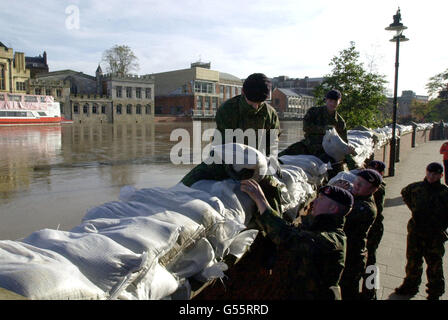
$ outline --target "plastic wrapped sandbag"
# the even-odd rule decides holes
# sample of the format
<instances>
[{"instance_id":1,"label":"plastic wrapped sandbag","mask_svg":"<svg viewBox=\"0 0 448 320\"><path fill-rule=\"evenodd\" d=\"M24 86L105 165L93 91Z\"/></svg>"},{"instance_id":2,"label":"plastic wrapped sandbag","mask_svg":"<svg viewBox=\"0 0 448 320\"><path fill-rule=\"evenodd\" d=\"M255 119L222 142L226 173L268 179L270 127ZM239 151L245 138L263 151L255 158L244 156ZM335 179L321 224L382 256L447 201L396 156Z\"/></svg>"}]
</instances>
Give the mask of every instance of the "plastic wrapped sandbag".
<instances>
[{"instance_id":1,"label":"plastic wrapped sandbag","mask_svg":"<svg viewBox=\"0 0 448 320\"><path fill-rule=\"evenodd\" d=\"M39 300L63 300L104 299L106 296L104 292L83 275L77 267L64 257L56 252L39 248L28 244L15 241L5 240L0 242L0 287L28 298Z\"/></svg>"},{"instance_id":2,"label":"plastic wrapped sandbag","mask_svg":"<svg viewBox=\"0 0 448 320\"><path fill-rule=\"evenodd\" d=\"M255 148L247 145L236 143L228 143L230 144L217 145L212 147L212 156L204 161L207 164L215 163L222 164L227 164L232 166L233 170L237 173L241 172L244 169L254 170L253 179L259 181L268 173L268 162L265 155Z\"/></svg>"},{"instance_id":3,"label":"plastic wrapped sandbag","mask_svg":"<svg viewBox=\"0 0 448 320\"><path fill-rule=\"evenodd\" d=\"M279 158L283 164L288 165L296 166L302 168L305 173L306 173L309 183L319 187L327 176L327 171L332 168L330 163L325 163L321 160L315 156L311 155L284 155Z\"/></svg>"},{"instance_id":4,"label":"plastic wrapped sandbag","mask_svg":"<svg viewBox=\"0 0 448 320\"><path fill-rule=\"evenodd\" d=\"M97 233L106 236L111 239L132 251L136 253L143 253L149 251L153 251L163 255L175 245L183 226L159 220L152 217L129 217L131 218L113 219L107 219L103 218L85 221L80 225L72 229L71 232L84 233Z\"/></svg>"},{"instance_id":5,"label":"plastic wrapped sandbag","mask_svg":"<svg viewBox=\"0 0 448 320\"><path fill-rule=\"evenodd\" d=\"M323 138L322 142L322 146L325 152L337 162L343 160L346 155L350 153L350 149L348 144L339 136L335 128L331 128L333 129L326 130L326 133Z\"/></svg>"},{"instance_id":6,"label":"plastic wrapped sandbag","mask_svg":"<svg viewBox=\"0 0 448 320\"><path fill-rule=\"evenodd\" d=\"M72 263L77 266L82 273L94 284L111 296L116 294L125 287L127 283L144 271L147 257L145 254L137 254L119 244L107 237L99 234L87 233L78 233L48 229L44 229L33 233L22 241L26 243L40 248L54 251L68 259Z\"/></svg>"}]
</instances>

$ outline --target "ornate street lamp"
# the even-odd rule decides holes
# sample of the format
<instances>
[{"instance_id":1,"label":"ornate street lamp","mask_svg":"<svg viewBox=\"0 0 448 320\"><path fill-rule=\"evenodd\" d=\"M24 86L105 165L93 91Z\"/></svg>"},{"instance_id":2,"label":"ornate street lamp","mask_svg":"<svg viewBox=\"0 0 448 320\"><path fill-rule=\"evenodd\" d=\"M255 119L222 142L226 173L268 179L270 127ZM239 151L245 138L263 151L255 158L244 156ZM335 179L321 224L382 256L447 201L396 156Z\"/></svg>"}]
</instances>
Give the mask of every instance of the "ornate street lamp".
<instances>
[{"instance_id":1,"label":"ornate street lamp","mask_svg":"<svg viewBox=\"0 0 448 320\"><path fill-rule=\"evenodd\" d=\"M396 132L397 110L397 96L398 78L399 56L399 46L400 42L409 41L402 33L404 29L408 28L401 23L401 17L400 8L398 8L397 13L393 17L393 23L384 29L391 31L396 31L395 35L390 41L396 43L395 78L394 87L393 110L393 114L392 135L390 155L389 166L389 176L394 176L395 172L396 152Z\"/></svg>"}]
</instances>

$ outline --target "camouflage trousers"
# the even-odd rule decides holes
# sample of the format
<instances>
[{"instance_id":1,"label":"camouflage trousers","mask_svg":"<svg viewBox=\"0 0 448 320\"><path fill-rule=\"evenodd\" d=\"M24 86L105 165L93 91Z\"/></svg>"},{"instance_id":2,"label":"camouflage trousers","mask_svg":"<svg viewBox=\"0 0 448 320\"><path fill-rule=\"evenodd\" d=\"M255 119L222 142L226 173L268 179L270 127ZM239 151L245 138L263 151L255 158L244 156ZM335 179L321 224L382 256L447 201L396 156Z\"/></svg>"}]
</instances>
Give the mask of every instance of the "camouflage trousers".
<instances>
[{"instance_id":1,"label":"camouflage trousers","mask_svg":"<svg viewBox=\"0 0 448 320\"><path fill-rule=\"evenodd\" d=\"M342 300L358 300L361 298L359 289L360 285L360 281L365 271L366 266L367 258L366 254L362 254L355 257L346 256L345 267L341 277L340 284L342 296Z\"/></svg>"},{"instance_id":2,"label":"camouflage trousers","mask_svg":"<svg viewBox=\"0 0 448 320\"><path fill-rule=\"evenodd\" d=\"M384 231L383 221L384 217L380 213L376 218L369 231L367 239L367 260L366 267L372 265L376 265L376 251L381 241ZM370 275L365 273L364 273L363 277L362 294L365 299L376 299L376 289L367 289L366 284L366 278Z\"/></svg>"},{"instance_id":3,"label":"camouflage trousers","mask_svg":"<svg viewBox=\"0 0 448 320\"><path fill-rule=\"evenodd\" d=\"M445 236L436 234L433 232L425 234L425 233L416 230L415 223L412 218L408 224L408 230L406 256L407 257L406 274L403 285L409 288L413 288L418 289L421 282L421 278L423 271L423 257L427 265L426 273L428 281L427 288L427 292L429 295L440 296L445 292L445 285L443 271L443 256L445 251L444 246Z\"/></svg>"}]
</instances>

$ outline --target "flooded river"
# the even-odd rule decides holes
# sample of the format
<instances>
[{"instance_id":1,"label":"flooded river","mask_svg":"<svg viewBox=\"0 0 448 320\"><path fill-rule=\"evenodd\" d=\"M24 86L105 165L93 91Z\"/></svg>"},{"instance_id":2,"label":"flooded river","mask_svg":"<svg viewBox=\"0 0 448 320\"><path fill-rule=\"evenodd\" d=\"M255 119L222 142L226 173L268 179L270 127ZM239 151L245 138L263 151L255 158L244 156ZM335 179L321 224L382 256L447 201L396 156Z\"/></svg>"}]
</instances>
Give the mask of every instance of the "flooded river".
<instances>
[{"instance_id":1,"label":"flooded river","mask_svg":"<svg viewBox=\"0 0 448 320\"><path fill-rule=\"evenodd\" d=\"M173 129L184 128L192 135L193 129L193 122L172 122L170 123L79 125L74 124L58 126L20 126L0 127L0 240L7 239L13 240L25 237L34 231L45 228L68 230L79 224L88 209L110 201L118 200L119 192L123 186L130 185L137 188L160 187L170 187L177 183L195 164L187 164L173 165L170 160L170 150L179 140L169 141ZM282 122L279 151L302 138L302 122ZM215 127L214 122L201 122L201 131ZM203 141L203 146L209 143Z\"/></svg>"}]
</instances>

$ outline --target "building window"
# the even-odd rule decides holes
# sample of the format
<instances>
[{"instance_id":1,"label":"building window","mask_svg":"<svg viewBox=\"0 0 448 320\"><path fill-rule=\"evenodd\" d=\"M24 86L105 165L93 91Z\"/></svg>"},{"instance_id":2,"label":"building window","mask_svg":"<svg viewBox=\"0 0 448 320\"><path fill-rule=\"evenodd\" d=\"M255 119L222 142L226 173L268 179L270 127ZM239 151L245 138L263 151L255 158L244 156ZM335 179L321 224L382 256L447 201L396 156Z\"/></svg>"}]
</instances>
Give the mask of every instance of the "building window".
<instances>
[{"instance_id":1,"label":"building window","mask_svg":"<svg viewBox=\"0 0 448 320\"><path fill-rule=\"evenodd\" d=\"M98 112L98 107L95 103L92 107L92 112L93 114L97 114Z\"/></svg>"},{"instance_id":2,"label":"building window","mask_svg":"<svg viewBox=\"0 0 448 320\"><path fill-rule=\"evenodd\" d=\"M121 115L122 113L122 106L121 104L117 105L116 112L116 113Z\"/></svg>"},{"instance_id":3,"label":"building window","mask_svg":"<svg viewBox=\"0 0 448 320\"><path fill-rule=\"evenodd\" d=\"M61 89L57 89L56 92L57 97L61 97L62 95L62 90Z\"/></svg>"},{"instance_id":4,"label":"building window","mask_svg":"<svg viewBox=\"0 0 448 320\"><path fill-rule=\"evenodd\" d=\"M222 84L220 87L220 94L219 95L222 100L224 97L224 87Z\"/></svg>"},{"instance_id":5,"label":"building window","mask_svg":"<svg viewBox=\"0 0 448 320\"><path fill-rule=\"evenodd\" d=\"M208 82L199 81L195 81L195 92L200 93L206 93L213 94L214 92L214 83Z\"/></svg>"},{"instance_id":6,"label":"building window","mask_svg":"<svg viewBox=\"0 0 448 320\"><path fill-rule=\"evenodd\" d=\"M126 108L126 113L128 114L132 114L132 105L128 104Z\"/></svg>"},{"instance_id":7,"label":"building window","mask_svg":"<svg viewBox=\"0 0 448 320\"><path fill-rule=\"evenodd\" d=\"M145 89L146 99L151 99L152 89L153 88L147 88Z\"/></svg>"},{"instance_id":8,"label":"building window","mask_svg":"<svg viewBox=\"0 0 448 320\"><path fill-rule=\"evenodd\" d=\"M5 66L4 64L0 64L0 90L6 90L5 87Z\"/></svg>"},{"instance_id":9,"label":"building window","mask_svg":"<svg viewBox=\"0 0 448 320\"><path fill-rule=\"evenodd\" d=\"M16 90L19 91L24 91L26 90L25 86L25 82L16 82Z\"/></svg>"},{"instance_id":10,"label":"building window","mask_svg":"<svg viewBox=\"0 0 448 320\"><path fill-rule=\"evenodd\" d=\"M226 86L225 88L226 92L226 97L229 98L231 97L231 95L230 91L231 87L230 86Z\"/></svg>"},{"instance_id":11,"label":"building window","mask_svg":"<svg viewBox=\"0 0 448 320\"><path fill-rule=\"evenodd\" d=\"M102 114L106 114L106 107L107 106L103 105L101 107L101 112Z\"/></svg>"},{"instance_id":12,"label":"building window","mask_svg":"<svg viewBox=\"0 0 448 320\"><path fill-rule=\"evenodd\" d=\"M197 96L197 102L196 106L197 104L197 109L202 109L202 96Z\"/></svg>"},{"instance_id":13,"label":"building window","mask_svg":"<svg viewBox=\"0 0 448 320\"><path fill-rule=\"evenodd\" d=\"M145 108L146 114L151 114L151 105L146 105Z\"/></svg>"},{"instance_id":14,"label":"building window","mask_svg":"<svg viewBox=\"0 0 448 320\"><path fill-rule=\"evenodd\" d=\"M142 112L141 108L142 110L142 108L140 104L139 103L136 107L136 114L141 114Z\"/></svg>"},{"instance_id":15,"label":"building window","mask_svg":"<svg viewBox=\"0 0 448 320\"><path fill-rule=\"evenodd\" d=\"M205 98L205 109L208 110L210 109L210 98L211 97L207 96L203 98Z\"/></svg>"},{"instance_id":16,"label":"building window","mask_svg":"<svg viewBox=\"0 0 448 320\"><path fill-rule=\"evenodd\" d=\"M35 88L35 94L37 95L41 95L41 88Z\"/></svg>"},{"instance_id":17,"label":"building window","mask_svg":"<svg viewBox=\"0 0 448 320\"><path fill-rule=\"evenodd\" d=\"M47 96L51 96L52 94L51 93L51 89L46 89L46 94Z\"/></svg>"},{"instance_id":18,"label":"building window","mask_svg":"<svg viewBox=\"0 0 448 320\"><path fill-rule=\"evenodd\" d=\"M79 105L77 104L75 104L73 108L73 113L78 114L79 114Z\"/></svg>"},{"instance_id":19,"label":"building window","mask_svg":"<svg viewBox=\"0 0 448 320\"><path fill-rule=\"evenodd\" d=\"M215 110L217 109L218 99L217 97L212 97L212 109Z\"/></svg>"},{"instance_id":20,"label":"building window","mask_svg":"<svg viewBox=\"0 0 448 320\"><path fill-rule=\"evenodd\" d=\"M83 112L84 114L88 114L88 110L89 106L90 105L86 104L83 106Z\"/></svg>"},{"instance_id":21,"label":"building window","mask_svg":"<svg viewBox=\"0 0 448 320\"><path fill-rule=\"evenodd\" d=\"M136 88L136 97L137 99L141 99L142 98L141 93L141 88Z\"/></svg>"},{"instance_id":22,"label":"building window","mask_svg":"<svg viewBox=\"0 0 448 320\"><path fill-rule=\"evenodd\" d=\"M132 98L132 87L126 87L126 97L128 98Z\"/></svg>"},{"instance_id":23,"label":"building window","mask_svg":"<svg viewBox=\"0 0 448 320\"><path fill-rule=\"evenodd\" d=\"M121 86L117 86L116 89L116 96L117 98L121 98L122 96L122 88Z\"/></svg>"}]
</instances>

